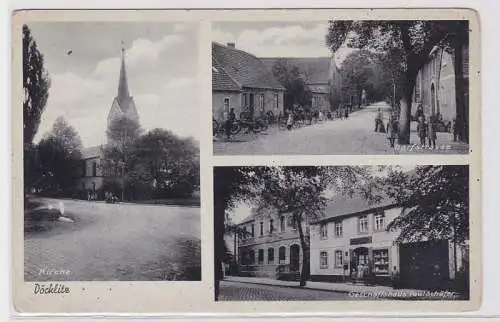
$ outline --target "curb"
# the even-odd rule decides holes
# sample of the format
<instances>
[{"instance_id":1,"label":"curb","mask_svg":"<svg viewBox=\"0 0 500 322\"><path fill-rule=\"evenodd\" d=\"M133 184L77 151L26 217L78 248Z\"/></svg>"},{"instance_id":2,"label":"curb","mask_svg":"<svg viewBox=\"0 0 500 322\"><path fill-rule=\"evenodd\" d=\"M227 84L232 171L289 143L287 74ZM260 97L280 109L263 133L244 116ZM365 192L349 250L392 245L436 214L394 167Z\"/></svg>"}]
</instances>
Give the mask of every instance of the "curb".
<instances>
[{"instance_id":1,"label":"curb","mask_svg":"<svg viewBox=\"0 0 500 322\"><path fill-rule=\"evenodd\" d=\"M330 292L343 293L348 293L352 291L342 290L337 290L325 289L310 287L306 285L305 287L296 285L281 285L266 283L257 282L249 281L243 281L225 280L221 280L223 281L234 282L250 284L261 285L271 286L282 287L290 288L315 290L322 291Z\"/></svg>"}]
</instances>

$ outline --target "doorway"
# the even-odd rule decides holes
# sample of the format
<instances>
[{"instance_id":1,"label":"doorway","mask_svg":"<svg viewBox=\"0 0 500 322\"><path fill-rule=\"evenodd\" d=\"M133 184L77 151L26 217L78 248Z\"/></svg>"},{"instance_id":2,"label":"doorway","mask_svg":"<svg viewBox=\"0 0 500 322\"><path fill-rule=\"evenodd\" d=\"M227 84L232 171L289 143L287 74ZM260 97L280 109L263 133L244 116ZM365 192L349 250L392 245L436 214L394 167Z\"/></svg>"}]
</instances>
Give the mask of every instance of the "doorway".
<instances>
[{"instance_id":1,"label":"doorway","mask_svg":"<svg viewBox=\"0 0 500 322\"><path fill-rule=\"evenodd\" d=\"M290 271L297 271L299 270L300 250L300 246L295 244L290 247Z\"/></svg>"}]
</instances>

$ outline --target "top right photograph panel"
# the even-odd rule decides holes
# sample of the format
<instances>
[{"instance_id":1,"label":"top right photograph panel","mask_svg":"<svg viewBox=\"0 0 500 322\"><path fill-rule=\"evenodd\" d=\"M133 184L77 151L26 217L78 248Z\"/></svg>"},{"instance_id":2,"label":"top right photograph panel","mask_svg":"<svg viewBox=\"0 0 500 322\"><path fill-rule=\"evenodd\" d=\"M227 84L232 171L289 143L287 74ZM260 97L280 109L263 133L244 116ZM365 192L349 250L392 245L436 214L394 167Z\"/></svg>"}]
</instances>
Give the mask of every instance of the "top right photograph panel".
<instances>
[{"instance_id":1,"label":"top right photograph panel","mask_svg":"<svg viewBox=\"0 0 500 322\"><path fill-rule=\"evenodd\" d=\"M383 155L408 154L469 154L469 20L327 20L322 21L255 21L217 22L212 24L212 109L213 149L214 155Z\"/></svg>"}]
</instances>

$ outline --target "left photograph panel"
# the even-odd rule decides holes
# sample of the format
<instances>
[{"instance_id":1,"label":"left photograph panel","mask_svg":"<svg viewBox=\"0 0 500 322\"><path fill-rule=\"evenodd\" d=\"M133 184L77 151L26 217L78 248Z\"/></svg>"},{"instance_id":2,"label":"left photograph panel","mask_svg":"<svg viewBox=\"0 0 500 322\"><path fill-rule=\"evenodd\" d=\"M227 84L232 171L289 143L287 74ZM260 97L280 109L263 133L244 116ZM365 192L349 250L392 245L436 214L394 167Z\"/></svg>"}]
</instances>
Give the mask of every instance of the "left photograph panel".
<instances>
[{"instance_id":1,"label":"left photograph panel","mask_svg":"<svg viewBox=\"0 0 500 322\"><path fill-rule=\"evenodd\" d=\"M201 281L201 273L199 125L198 95L192 95L198 90L198 26L193 22L34 22L24 24L22 29L24 196L24 278L26 282L51 281Z\"/></svg>"}]
</instances>

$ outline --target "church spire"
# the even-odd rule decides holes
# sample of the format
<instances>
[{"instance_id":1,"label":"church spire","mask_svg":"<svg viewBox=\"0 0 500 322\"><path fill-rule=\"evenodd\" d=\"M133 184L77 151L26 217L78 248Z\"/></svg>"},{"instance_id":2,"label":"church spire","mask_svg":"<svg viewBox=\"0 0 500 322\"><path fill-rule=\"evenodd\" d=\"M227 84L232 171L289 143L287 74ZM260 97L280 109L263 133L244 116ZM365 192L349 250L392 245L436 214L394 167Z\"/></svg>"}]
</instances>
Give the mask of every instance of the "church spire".
<instances>
[{"instance_id":1,"label":"church spire","mask_svg":"<svg viewBox=\"0 0 500 322\"><path fill-rule=\"evenodd\" d=\"M126 72L125 63L125 51L123 42L122 40L122 45L121 52L122 50L121 59L121 65L118 88L117 99L120 105L127 100L130 96Z\"/></svg>"}]
</instances>

